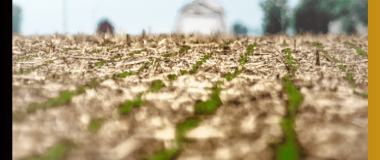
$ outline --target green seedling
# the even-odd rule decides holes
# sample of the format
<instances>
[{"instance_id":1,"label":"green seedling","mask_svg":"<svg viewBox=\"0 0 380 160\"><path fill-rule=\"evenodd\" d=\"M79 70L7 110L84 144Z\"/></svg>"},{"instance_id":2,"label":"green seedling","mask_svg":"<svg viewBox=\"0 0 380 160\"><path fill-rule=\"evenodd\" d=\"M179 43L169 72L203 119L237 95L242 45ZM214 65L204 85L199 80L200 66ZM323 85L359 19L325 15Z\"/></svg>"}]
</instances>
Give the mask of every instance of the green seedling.
<instances>
[{"instance_id":1,"label":"green seedling","mask_svg":"<svg viewBox=\"0 0 380 160\"><path fill-rule=\"evenodd\" d=\"M153 157L148 159L150 160L171 160L178 155L179 151L177 148L173 148L175 149L165 150L163 151L156 154L157 155L151 156Z\"/></svg>"},{"instance_id":2,"label":"green seedling","mask_svg":"<svg viewBox=\"0 0 380 160\"><path fill-rule=\"evenodd\" d=\"M173 55L175 56L179 55L178 54L178 52Z\"/></svg>"},{"instance_id":3,"label":"green seedling","mask_svg":"<svg viewBox=\"0 0 380 160\"><path fill-rule=\"evenodd\" d=\"M97 62L95 63L95 67L99 66L103 66L105 64L103 63L107 63L103 60L99 62Z\"/></svg>"},{"instance_id":4,"label":"green seedling","mask_svg":"<svg viewBox=\"0 0 380 160\"><path fill-rule=\"evenodd\" d=\"M364 93L353 92L355 93L355 94L362 97L363 98L369 99L368 98L368 94Z\"/></svg>"},{"instance_id":5,"label":"green seedling","mask_svg":"<svg viewBox=\"0 0 380 160\"><path fill-rule=\"evenodd\" d=\"M258 44L256 43L249 45L247 49L247 53L237 61L241 64L239 65L245 65L248 60L250 60L248 56L252 56L254 52L253 48L254 50L254 47Z\"/></svg>"},{"instance_id":6,"label":"green seedling","mask_svg":"<svg viewBox=\"0 0 380 160\"><path fill-rule=\"evenodd\" d=\"M181 54L185 52L190 49L190 46L182 46L184 47L180 49L179 53Z\"/></svg>"},{"instance_id":7,"label":"green seedling","mask_svg":"<svg viewBox=\"0 0 380 160\"><path fill-rule=\"evenodd\" d=\"M53 60L49 60L44 62L48 64L49 63L54 63L54 61Z\"/></svg>"},{"instance_id":8,"label":"green seedling","mask_svg":"<svg viewBox=\"0 0 380 160\"><path fill-rule=\"evenodd\" d=\"M20 61L18 60L23 60L25 58L18 58L15 60Z\"/></svg>"},{"instance_id":9,"label":"green seedling","mask_svg":"<svg viewBox=\"0 0 380 160\"><path fill-rule=\"evenodd\" d=\"M118 77L123 78L128 77L126 76L136 75L132 72L122 72L124 73L120 73L119 72Z\"/></svg>"},{"instance_id":10,"label":"green seedling","mask_svg":"<svg viewBox=\"0 0 380 160\"><path fill-rule=\"evenodd\" d=\"M217 48L219 49L225 47L223 46L227 46L231 43L233 43L231 41L228 41L224 43L219 45Z\"/></svg>"},{"instance_id":11,"label":"green seedling","mask_svg":"<svg viewBox=\"0 0 380 160\"><path fill-rule=\"evenodd\" d=\"M355 81L354 83L353 77L351 73L349 73L349 69L346 73L346 77L345 77L349 82L351 86L351 87L355 88L356 86Z\"/></svg>"},{"instance_id":12,"label":"green seedling","mask_svg":"<svg viewBox=\"0 0 380 160\"><path fill-rule=\"evenodd\" d=\"M226 76L227 81L231 81L234 77L235 78L236 75L231 73L228 73Z\"/></svg>"},{"instance_id":13,"label":"green seedling","mask_svg":"<svg viewBox=\"0 0 380 160\"><path fill-rule=\"evenodd\" d=\"M38 55L34 55L31 57L38 57Z\"/></svg>"},{"instance_id":14,"label":"green seedling","mask_svg":"<svg viewBox=\"0 0 380 160\"><path fill-rule=\"evenodd\" d=\"M217 87L219 86L217 85L212 88L212 93L209 100L205 101L198 102L195 106L195 113L197 114L201 114L206 115L213 114L218 107L222 105L222 102L219 96L221 89Z\"/></svg>"},{"instance_id":15,"label":"green seedling","mask_svg":"<svg viewBox=\"0 0 380 160\"><path fill-rule=\"evenodd\" d=\"M249 58L245 56L245 57L240 58L238 61L241 65L245 65L248 60L249 62Z\"/></svg>"},{"instance_id":16,"label":"green seedling","mask_svg":"<svg viewBox=\"0 0 380 160\"><path fill-rule=\"evenodd\" d=\"M293 126L297 109L298 105L299 106L303 99L301 95L297 89L293 86L289 76L285 76L284 79L285 80L284 85L285 90L288 96L288 101L287 112L285 118L282 122L281 125L283 129L285 134L284 141L277 147L276 154L276 159L279 160L297 160L301 159L300 156L301 149L296 137L297 137Z\"/></svg>"},{"instance_id":17,"label":"green seedling","mask_svg":"<svg viewBox=\"0 0 380 160\"><path fill-rule=\"evenodd\" d=\"M20 86L16 86L12 85L12 90L18 90L22 87Z\"/></svg>"},{"instance_id":18,"label":"green seedling","mask_svg":"<svg viewBox=\"0 0 380 160\"><path fill-rule=\"evenodd\" d=\"M189 74L188 73L188 71L184 70L180 70L181 75Z\"/></svg>"},{"instance_id":19,"label":"green seedling","mask_svg":"<svg viewBox=\"0 0 380 160\"><path fill-rule=\"evenodd\" d=\"M340 66L339 64L339 68L344 71L346 71L345 66L341 64Z\"/></svg>"},{"instance_id":20,"label":"green seedling","mask_svg":"<svg viewBox=\"0 0 380 160\"><path fill-rule=\"evenodd\" d=\"M289 109L291 113L291 115L295 115L296 111L296 107L301 103L303 99L300 93L299 92L292 84L289 76L285 76L284 79L285 79L285 83L284 83L286 91L289 96L288 100L289 104Z\"/></svg>"},{"instance_id":21,"label":"green seedling","mask_svg":"<svg viewBox=\"0 0 380 160\"><path fill-rule=\"evenodd\" d=\"M29 158L24 159L26 160L53 160L62 159L66 159L65 157L70 150L72 148L75 146L74 143L67 141L63 141L59 143L50 148L45 154L36 156L33 156Z\"/></svg>"},{"instance_id":22,"label":"green seedling","mask_svg":"<svg viewBox=\"0 0 380 160\"><path fill-rule=\"evenodd\" d=\"M212 54L212 53L208 55L203 56L205 57L203 58L201 58L199 62L198 60L196 63L190 71L191 74L197 73L196 72L200 65L202 65L205 61L206 63L206 60L210 58Z\"/></svg>"},{"instance_id":23,"label":"green seedling","mask_svg":"<svg viewBox=\"0 0 380 160\"><path fill-rule=\"evenodd\" d=\"M292 65L295 64L295 59L291 57L291 53L289 48L282 50L285 54L286 53L284 62L289 73L290 73L293 77L297 69L295 66Z\"/></svg>"},{"instance_id":24,"label":"green seedling","mask_svg":"<svg viewBox=\"0 0 380 160\"><path fill-rule=\"evenodd\" d=\"M254 47L258 44L256 43L249 45L248 47L246 56L252 56L254 52Z\"/></svg>"},{"instance_id":25,"label":"green seedling","mask_svg":"<svg viewBox=\"0 0 380 160\"><path fill-rule=\"evenodd\" d=\"M148 90L151 92L158 92L163 86L164 88L164 83L160 80L156 81L155 80L152 84L150 89Z\"/></svg>"},{"instance_id":26,"label":"green seedling","mask_svg":"<svg viewBox=\"0 0 380 160\"><path fill-rule=\"evenodd\" d=\"M351 87L355 88L357 86L354 81L353 78L353 77L349 70L348 70L345 68L347 67L342 64L340 64L339 67L342 71L346 72L346 76L345 77L349 82L351 86ZM332 56L328 55L326 51L323 51L324 54L329 58L338 63L343 63L334 57L330 57ZM318 45L317 43L313 43L315 47L321 48L323 49L322 45ZM354 44L350 44L350 43L346 41L345 44L347 44L352 45L350 46L354 47L356 46L352 46Z\"/></svg>"},{"instance_id":27,"label":"green seedling","mask_svg":"<svg viewBox=\"0 0 380 160\"><path fill-rule=\"evenodd\" d=\"M16 74L29 73L35 70L36 69L40 68L40 65L39 67L35 67L26 69L26 71L21 71L23 70L17 71L13 71L12 74Z\"/></svg>"},{"instance_id":28,"label":"green seedling","mask_svg":"<svg viewBox=\"0 0 380 160\"><path fill-rule=\"evenodd\" d=\"M71 50L80 50L76 47L73 49Z\"/></svg>"},{"instance_id":29,"label":"green seedling","mask_svg":"<svg viewBox=\"0 0 380 160\"><path fill-rule=\"evenodd\" d=\"M141 98L141 96L138 97L138 98L132 101L128 101L123 104L119 109L119 113L122 114L127 114L131 111L133 107L137 107L141 106L145 103Z\"/></svg>"},{"instance_id":30,"label":"green seedling","mask_svg":"<svg viewBox=\"0 0 380 160\"><path fill-rule=\"evenodd\" d=\"M95 79L91 79L90 83L88 85L89 88L94 88L101 82L99 82Z\"/></svg>"},{"instance_id":31,"label":"green seedling","mask_svg":"<svg viewBox=\"0 0 380 160\"><path fill-rule=\"evenodd\" d=\"M289 118L285 118L281 124L281 125L283 128L285 135L286 138L285 143L279 146L277 152L276 157L277 155L276 160L298 160L300 159L299 152L299 147L296 142L296 140L295 131L294 131L292 126L292 122Z\"/></svg>"},{"instance_id":32,"label":"green seedling","mask_svg":"<svg viewBox=\"0 0 380 160\"><path fill-rule=\"evenodd\" d=\"M89 88L94 88L100 83L95 80L96 79L91 79L91 81L89 84L74 91L63 91L60 95L59 97L51 99L45 103L40 103L42 104L36 103L32 103L28 106L27 113L32 113L39 109L45 109L53 107L57 107L65 104L69 102L73 96L83 93L84 93L85 90Z\"/></svg>"},{"instance_id":33,"label":"green seedling","mask_svg":"<svg viewBox=\"0 0 380 160\"><path fill-rule=\"evenodd\" d=\"M102 50L96 50L94 51L90 51L89 54L102 52Z\"/></svg>"},{"instance_id":34,"label":"green seedling","mask_svg":"<svg viewBox=\"0 0 380 160\"><path fill-rule=\"evenodd\" d=\"M12 74L20 74L24 73L20 70L21 71L13 71Z\"/></svg>"},{"instance_id":35,"label":"green seedling","mask_svg":"<svg viewBox=\"0 0 380 160\"><path fill-rule=\"evenodd\" d=\"M121 58L123 56L115 56L110 59L114 60L118 58Z\"/></svg>"},{"instance_id":36,"label":"green seedling","mask_svg":"<svg viewBox=\"0 0 380 160\"><path fill-rule=\"evenodd\" d=\"M314 42L313 41L313 45L318 48L323 49L323 48L322 44L321 44Z\"/></svg>"},{"instance_id":37,"label":"green seedling","mask_svg":"<svg viewBox=\"0 0 380 160\"><path fill-rule=\"evenodd\" d=\"M54 107L62 105L71 100L71 98L75 95L77 95L77 92L75 92L65 91L61 93L60 97L54 98L45 103L41 104L35 103L31 103L28 108L27 111L28 113L32 113L39 109L46 109L52 107Z\"/></svg>"},{"instance_id":38,"label":"green seedling","mask_svg":"<svg viewBox=\"0 0 380 160\"><path fill-rule=\"evenodd\" d=\"M249 59L249 57L247 57L253 55L254 51L254 47L258 44L256 43L249 45L247 49L247 53L237 61L241 64L240 65L244 66ZM235 73L228 73L226 76L227 81L230 81L234 78L239 74L243 72L242 71L246 69L246 67L242 67L242 70L240 70L237 68L235 68Z\"/></svg>"},{"instance_id":39,"label":"green seedling","mask_svg":"<svg viewBox=\"0 0 380 160\"><path fill-rule=\"evenodd\" d=\"M127 54L130 56L133 56L135 54L141 54L141 51L137 51L135 52Z\"/></svg>"},{"instance_id":40,"label":"green seedling","mask_svg":"<svg viewBox=\"0 0 380 160\"><path fill-rule=\"evenodd\" d=\"M174 81L177 77L177 75L175 74L172 74L168 75L169 82L170 81Z\"/></svg>"},{"instance_id":41,"label":"green seedling","mask_svg":"<svg viewBox=\"0 0 380 160\"><path fill-rule=\"evenodd\" d=\"M211 99L207 101L203 102L199 102L195 105L195 109L197 114L185 120L184 122L177 124L176 131L176 137L177 147L170 149L162 151L154 155L151 159L156 160L170 160L174 159L178 156L182 149L185 143L188 142L184 135L190 130L196 127L200 124L201 121L199 117L200 114L206 115L214 113L218 106L220 106L222 103L219 97L220 90L219 85L223 84L223 82L219 80L216 84L212 89Z\"/></svg>"},{"instance_id":42,"label":"green seedling","mask_svg":"<svg viewBox=\"0 0 380 160\"><path fill-rule=\"evenodd\" d=\"M173 55L171 54L164 54L163 57L171 57Z\"/></svg>"},{"instance_id":43,"label":"green seedling","mask_svg":"<svg viewBox=\"0 0 380 160\"><path fill-rule=\"evenodd\" d=\"M117 45L112 48L121 48L123 46L121 45Z\"/></svg>"},{"instance_id":44,"label":"green seedling","mask_svg":"<svg viewBox=\"0 0 380 160\"><path fill-rule=\"evenodd\" d=\"M18 122L22 121L25 117L25 115L19 112L12 112L12 121L14 122Z\"/></svg>"},{"instance_id":45,"label":"green seedling","mask_svg":"<svg viewBox=\"0 0 380 160\"><path fill-rule=\"evenodd\" d=\"M101 44L103 45L112 44L116 43L115 42L107 40L106 40Z\"/></svg>"},{"instance_id":46,"label":"green seedling","mask_svg":"<svg viewBox=\"0 0 380 160\"><path fill-rule=\"evenodd\" d=\"M182 147L183 141L185 140L185 136L186 132L198 126L200 122L200 119L196 118L189 118L184 122L177 125L176 133L177 139L177 143L179 147Z\"/></svg>"},{"instance_id":47,"label":"green seedling","mask_svg":"<svg viewBox=\"0 0 380 160\"><path fill-rule=\"evenodd\" d=\"M79 54L77 55L73 55L76 56L83 56L83 54Z\"/></svg>"},{"instance_id":48,"label":"green seedling","mask_svg":"<svg viewBox=\"0 0 380 160\"><path fill-rule=\"evenodd\" d=\"M195 107L196 113L198 114L209 115L214 113L218 106L222 104L220 100L208 100L206 101L197 103Z\"/></svg>"},{"instance_id":49,"label":"green seedling","mask_svg":"<svg viewBox=\"0 0 380 160\"><path fill-rule=\"evenodd\" d=\"M345 41L344 44L348 44L349 45L353 48L356 49L356 52L364 57L368 57L368 53L366 52L365 52L359 48L357 47L353 44L347 41Z\"/></svg>"},{"instance_id":50,"label":"green seedling","mask_svg":"<svg viewBox=\"0 0 380 160\"><path fill-rule=\"evenodd\" d=\"M99 130L103 121L102 119L94 119L92 120L91 120L89 124L88 129L90 132L95 132Z\"/></svg>"}]
</instances>

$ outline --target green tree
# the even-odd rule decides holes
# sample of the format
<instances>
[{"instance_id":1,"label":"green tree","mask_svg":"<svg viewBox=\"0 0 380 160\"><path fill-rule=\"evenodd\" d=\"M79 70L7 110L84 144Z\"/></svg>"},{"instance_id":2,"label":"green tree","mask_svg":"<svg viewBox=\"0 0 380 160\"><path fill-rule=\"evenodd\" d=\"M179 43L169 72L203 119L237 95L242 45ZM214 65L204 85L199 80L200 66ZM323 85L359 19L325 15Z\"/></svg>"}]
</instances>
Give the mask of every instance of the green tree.
<instances>
[{"instance_id":1,"label":"green tree","mask_svg":"<svg viewBox=\"0 0 380 160\"><path fill-rule=\"evenodd\" d=\"M288 0L266 0L260 2L260 6L263 10L264 11L263 30L265 34L274 34L282 32L285 32L287 28L289 25L289 18L287 15L289 9L286 4Z\"/></svg>"},{"instance_id":2,"label":"green tree","mask_svg":"<svg viewBox=\"0 0 380 160\"><path fill-rule=\"evenodd\" d=\"M368 0L301 0L300 5L296 8L294 16L294 24L296 32L305 31L310 31L314 33L328 33L328 23L331 21L338 20L338 19L343 21L343 26L342 30L347 33L353 33L355 30L355 24L360 21L366 25L368 24ZM358 19L358 21L355 20Z\"/></svg>"},{"instance_id":3,"label":"green tree","mask_svg":"<svg viewBox=\"0 0 380 160\"><path fill-rule=\"evenodd\" d=\"M237 22L233 24L232 28L235 35L237 35L241 34L246 35L248 32L248 30L246 26L240 22Z\"/></svg>"},{"instance_id":4,"label":"green tree","mask_svg":"<svg viewBox=\"0 0 380 160\"><path fill-rule=\"evenodd\" d=\"M17 5L12 4L12 33L20 33L21 31L21 15L22 11L20 7Z\"/></svg>"},{"instance_id":5,"label":"green tree","mask_svg":"<svg viewBox=\"0 0 380 160\"><path fill-rule=\"evenodd\" d=\"M365 26L368 26L368 0L356 0L354 4L352 5L354 6L352 11L356 13L357 15L358 20L362 22Z\"/></svg>"}]
</instances>

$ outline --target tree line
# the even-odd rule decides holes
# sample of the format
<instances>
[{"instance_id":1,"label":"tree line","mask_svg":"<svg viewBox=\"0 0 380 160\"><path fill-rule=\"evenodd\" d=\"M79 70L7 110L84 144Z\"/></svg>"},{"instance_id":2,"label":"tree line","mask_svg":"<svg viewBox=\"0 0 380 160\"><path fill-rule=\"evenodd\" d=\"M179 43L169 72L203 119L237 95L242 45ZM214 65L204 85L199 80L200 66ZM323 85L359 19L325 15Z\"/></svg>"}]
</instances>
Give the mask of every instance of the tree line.
<instances>
[{"instance_id":1,"label":"tree line","mask_svg":"<svg viewBox=\"0 0 380 160\"><path fill-rule=\"evenodd\" d=\"M328 32L328 23L337 20L342 20L342 31L348 34L354 33L356 29L355 25L360 22L366 26L368 26L368 0L300 0L300 2L292 11L287 4L287 0L264 0L259 2L260 7L263 9L264 15L262 28L264 34L270 34L285 33L288 28L293 28L296 33L311 32L315 34ZM235 34L246 34L241 28L248 29L242 23L235 23L232 27Z\"/></svg>"}]
</instances>

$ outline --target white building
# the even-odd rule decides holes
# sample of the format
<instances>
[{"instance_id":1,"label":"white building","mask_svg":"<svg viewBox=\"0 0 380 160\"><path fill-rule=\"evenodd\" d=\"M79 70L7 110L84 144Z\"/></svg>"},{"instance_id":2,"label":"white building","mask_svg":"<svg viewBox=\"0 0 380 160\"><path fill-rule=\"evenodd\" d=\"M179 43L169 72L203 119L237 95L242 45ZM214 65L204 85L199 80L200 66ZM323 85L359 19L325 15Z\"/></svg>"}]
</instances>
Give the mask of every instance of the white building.
<instances>
[{"instance_id":1,"label":"white building","mask_svg":"<svg viewBox=\"0 0 380 160\"><path fill-rule=\"evenodd\" d=\"M184 6L177 20L176 28L176 32L179 33L188 34L193 33L210 34L218 32L221 33L226 33L227 29L225 19L225 14L222 6L213 0L196 0Z\"/></svg>"}]
</instances>

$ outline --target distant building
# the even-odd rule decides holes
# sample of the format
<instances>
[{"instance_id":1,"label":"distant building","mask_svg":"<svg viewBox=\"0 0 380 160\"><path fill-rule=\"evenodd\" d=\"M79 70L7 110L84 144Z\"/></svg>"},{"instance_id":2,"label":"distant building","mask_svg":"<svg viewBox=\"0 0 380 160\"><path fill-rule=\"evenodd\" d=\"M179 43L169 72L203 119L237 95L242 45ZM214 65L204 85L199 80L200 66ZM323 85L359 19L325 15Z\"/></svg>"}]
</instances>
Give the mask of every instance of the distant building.
<instances>
[{"instance_id":1,"label":"distant building","mask_svg":"<svg viewBox=\"0 0 380 160\"><path fill-rule=\"evenodd\" d=\"M342 19L340 19L333 21L329 22L328 27L328 32L332 34L338 34L343 32L344 22ZM361 22L354 18L354 26L353 26L356 31L357 29L357 34L361 35L366 34L368 35L368 27L366 26Z\"/></svg>"},{"instance_id":2,"label":"distant building","mask_svg":"<svg viewBox=\"0 0 380 160\"><path fill-rule=\"evenodd\" d=\"M114 27L107 21L109 20L102 20L98 25L96 32L99 34L105 34L108 30L112 35L114 32Z\"/></svg>"},{"instance_id":3,"label":"distant building","mask_svg":"<svg viewBox=\"0 0 380 160\"><path fill-rule=\"evenodd\" d=\"M221 33L226 33L227 29L225 19L225 15L223 7L219 4L213 0L196 0L184 6L177 20L176 28L176 32L179 33L188 34L193 33L210 34L218 32Z\"/></svg>"}]
</instances>

